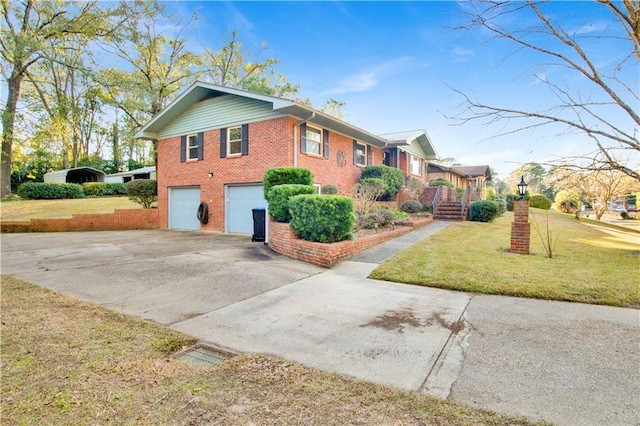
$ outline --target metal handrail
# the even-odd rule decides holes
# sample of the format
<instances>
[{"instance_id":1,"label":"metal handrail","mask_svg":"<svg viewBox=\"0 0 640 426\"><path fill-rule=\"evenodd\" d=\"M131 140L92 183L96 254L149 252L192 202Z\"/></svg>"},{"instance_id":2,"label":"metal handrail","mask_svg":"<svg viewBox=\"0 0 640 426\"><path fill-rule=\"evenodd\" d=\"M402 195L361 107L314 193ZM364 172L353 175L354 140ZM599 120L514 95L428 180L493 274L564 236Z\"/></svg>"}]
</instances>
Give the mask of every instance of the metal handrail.
<instances>
[{"instance_id":1,"label":"metal handrail","mask_svg":"<svg viewBox=\"0 0 640 426\"><path fill-rule=\"evenodd\" d=\"M432 203L432 213L434 216L437 209L437 207L440 201L441 195L441 190L442 186L438 185L440 186L437 186L436 194L434 196Z\"/></svg>"},{"instance_id":2,"label":"metal handrail","mask_svg":"<svg viewBox=\"0 0 640 426\"><path fill-rule=\"evenodd\" d=\"M461 201L461 218L464 220L466 213L468 205L468 199L470 195L469 186L470 185L467 185L464 191L460 203Z\"/></svg>"}]
</instances>

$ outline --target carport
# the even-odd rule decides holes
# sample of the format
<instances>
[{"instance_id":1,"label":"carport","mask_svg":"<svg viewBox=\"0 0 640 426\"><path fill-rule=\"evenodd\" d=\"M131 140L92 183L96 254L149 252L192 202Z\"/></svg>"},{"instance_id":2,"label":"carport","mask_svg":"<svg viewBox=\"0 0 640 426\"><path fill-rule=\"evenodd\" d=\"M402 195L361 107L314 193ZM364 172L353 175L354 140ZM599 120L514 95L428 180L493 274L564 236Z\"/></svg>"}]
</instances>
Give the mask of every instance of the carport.
<instances>
[{"instance_id":1,"label":"carport","mask_svg":"<svg viewBox=\"0 0 640 426\"><path fill-rule=\"evenodd\" d=\"M88 167L80 167L76 168L72 168L54 171L44 174L44 183L72 183L81 184L87 182L104 182L106 175L103 171Z\"/></svg>"}]
</instances>

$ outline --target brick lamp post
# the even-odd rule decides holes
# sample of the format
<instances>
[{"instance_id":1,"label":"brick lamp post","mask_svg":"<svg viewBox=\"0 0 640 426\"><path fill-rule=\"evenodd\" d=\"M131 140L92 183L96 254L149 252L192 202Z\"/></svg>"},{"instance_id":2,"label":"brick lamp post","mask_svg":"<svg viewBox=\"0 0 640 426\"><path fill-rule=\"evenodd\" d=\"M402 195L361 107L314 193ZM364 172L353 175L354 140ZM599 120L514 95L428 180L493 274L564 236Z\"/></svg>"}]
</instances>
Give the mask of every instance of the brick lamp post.
<instances>
[{"instance_id":1,"label":"brick lamp post","mask_svg":"<svg viewBox=\"0 0 640 426\"><path fill-rule=\"evenodd\" d=\"M514 201L514 221L511 225L511 243L510 250L512 253L523 254L530 254L530 223L528 222L529 210L529 201L525 200L525 196L527 185L522 177L518 187L519 199Z\"/></svg>"}]
</instances>

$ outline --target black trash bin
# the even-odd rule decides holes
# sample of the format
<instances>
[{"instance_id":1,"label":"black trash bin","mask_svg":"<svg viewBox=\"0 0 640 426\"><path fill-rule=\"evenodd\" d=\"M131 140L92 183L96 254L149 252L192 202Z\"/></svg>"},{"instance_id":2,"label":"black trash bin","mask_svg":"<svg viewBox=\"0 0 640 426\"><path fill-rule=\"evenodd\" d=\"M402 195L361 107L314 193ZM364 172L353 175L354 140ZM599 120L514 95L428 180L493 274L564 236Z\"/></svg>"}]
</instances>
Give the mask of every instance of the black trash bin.
<instances>
[{"instance_id":1,"label":"black trash bin","mask_svg":"<svg viewBox=\"0 0 640 426\"><path fill-rule=\"evenodd\" d=\"M265 216L266 210L263 208L252 208L253 220L253 231L252 242L258 241L263 243L265 240Z\"/></svg>"}]
</instances>

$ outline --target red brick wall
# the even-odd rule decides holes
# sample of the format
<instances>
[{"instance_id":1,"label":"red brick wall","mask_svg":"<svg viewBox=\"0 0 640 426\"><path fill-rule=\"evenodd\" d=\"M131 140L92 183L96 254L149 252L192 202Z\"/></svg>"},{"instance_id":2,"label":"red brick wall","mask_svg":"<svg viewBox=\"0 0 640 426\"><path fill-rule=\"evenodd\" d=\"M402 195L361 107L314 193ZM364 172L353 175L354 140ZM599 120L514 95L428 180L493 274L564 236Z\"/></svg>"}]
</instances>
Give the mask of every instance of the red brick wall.
<instances>
[{"instance_id":1,"label":"red brick wall","mask_svg":"<svg viewBox=\"0 0 640 426\"><path fill-rule=\"evenodd\" d=\"M204 160L180 163L180 136L158 141L158 207L160 211L160 226L164 228L168 227L168 187L199 186L201 193L201 200L209 204L210 219L208 225L201 225L201 230L224 231L224 217L225 203L224 184L261 183L266 169L292 165L293 119L282 118L249 124L249 140L248 155L220 158L220 129L204 132ZM214 173L212 177L208 176L210 172Z\"/></svg>"},{"instance_id":2,"label":"red brick wall","mask_svg":"<svg viewBox=\"0 0 640 426\"><path fill-rule=\"evenodd\" d=\"M298 167L306 168L312 171L314 175L314 183L322 185L330 184L336 186L341 194L346 195L350 195L353 188L360 178L363 166L354 165L353 160L353 138L349 138L345 136L331 132L329 136L329 158L327 159L317 155L298 153ZM378 165L382 164L383 156L383 150L369 146L372 153L372 165ZM342 167L338 162L338 154L344 155L346 162Z\"/></svg>"},{"instance_id":3,"label":"red brick wall","mask_svg":"<svg viewBox=\"0 0 640 426\"><path fill-rule=\"evenodd\" d=\"M329 268L343 260L381 243L407 233L432 221L431 217L412 223L406 227L402 227L357 239L330 244L305 241L296 236L288 223L279 223L270 218L268 226L268 246L273 250L283 255L310 263Z\"/></svg>"},{"instance_id":4,"label":"red brick wall","mask_svg":"<svg viewBox=\"0 0 640 426\"><path fill-rule=\"evenodd\" d=\"M293 166L293 149L294 127L299 121L289 117L249 123L249 142L248 155L220 158L220 129L204 132L204 160L180 163L180 136L158 141L158 207L160 211L160 227L164 228L168 227L168 188L173 187L199 187L201 192L201 200L209 204L210 219L208 224L201 226L201 230L224 231L224 221L225 199L224 188L226 184L261 183L266 170L276 167ZM331 184L337 186L340 193L348 195L360 176L362 168L353 164L353 139L330 132L329 158L300 153L300 128L296 130L297 139L296 143L298 166L313 171L315 183L322 185ZM373 164L382 164L382 150L372 147ZM347 163L342 166L338 164L338 152L343 152ZM213 177L208 176L212 171Z\"/></svg>"},{"instance_id":5,"label":"red brick wall","mask_svg":"<svg viewBox=\"0 0 640 426\"><path fill-rule=\"evenodd\" d=\"M124 210L116 210L111 214L75 214L69 219L33 219L29 221L21 222L1 222L1 232L6 233L33 232L59 232L82 231L124 230L135 229L153 229L159 227L159 213L158 209L128 209Z\"/></svg>"}]
</instances>

